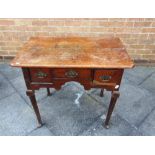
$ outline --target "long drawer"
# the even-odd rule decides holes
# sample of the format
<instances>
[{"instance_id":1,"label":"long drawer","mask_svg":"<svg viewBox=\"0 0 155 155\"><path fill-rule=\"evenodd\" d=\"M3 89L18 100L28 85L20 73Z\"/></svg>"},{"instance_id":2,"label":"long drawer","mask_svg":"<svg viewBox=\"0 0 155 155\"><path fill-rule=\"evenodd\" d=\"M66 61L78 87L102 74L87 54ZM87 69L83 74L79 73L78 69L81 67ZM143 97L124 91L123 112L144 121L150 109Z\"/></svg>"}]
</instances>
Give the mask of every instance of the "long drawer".
<instances>
[{"instance_id":1,"label":"long drawer","mask_svg":"<svg viewBox=\"0 0 155 155\"><path fill-rule=\"evenodd\" d=\"M40 68L32 68L30 69L30 73L31 81L34 82L50 82L58 80L66 80L66 81L70 80L75 81L73 80L78 81L88 81L92 80L92 78L91 69L58 69L60 68L56 69L52 69Z\"/></svg>"}]
</instances>

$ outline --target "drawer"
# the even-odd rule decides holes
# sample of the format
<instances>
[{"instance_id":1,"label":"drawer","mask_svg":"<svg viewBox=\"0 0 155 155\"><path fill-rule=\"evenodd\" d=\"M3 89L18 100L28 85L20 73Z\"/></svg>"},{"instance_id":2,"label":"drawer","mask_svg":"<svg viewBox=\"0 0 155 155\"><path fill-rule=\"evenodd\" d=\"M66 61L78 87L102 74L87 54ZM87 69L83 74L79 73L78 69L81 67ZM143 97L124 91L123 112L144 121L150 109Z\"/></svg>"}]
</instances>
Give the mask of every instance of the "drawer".
<instances>
[{"instance_id":1,"label":"drawer","mask_svg":"<svg viewBox=\"0 0 155 155\"><path fill-rule=\"evenodd\" d=\"M52 71L52 75L53 79L59 79L61 78L66 79L77 79L86 80L90 80L91 78L91 70L89 69L53 69Z\"/></svg>"},{"instance_id":2,"label":"drawer","mask_svg":"<svg viewBox=\"0 0 155 155\"><path fill-rule=\"evenodd\" d=\"M46 68L31 68L30 71L31 81L34 82L52 82L51 74L51 70Z\"/></svg>"},{"instance_id":3,"label":"drawer","mask_svg":"<svg viewBox=\"0 0 155 155\"><path fill-rule=\"evenodd\" d=\"M123 70L119 69L107 69L101 70L103 69L97 69L99 70L95 70L94 75L94 80L99 81L97 82L109 83L113 83L120 84L121 78L122 78Z\"/></svg>"}]
</instances>

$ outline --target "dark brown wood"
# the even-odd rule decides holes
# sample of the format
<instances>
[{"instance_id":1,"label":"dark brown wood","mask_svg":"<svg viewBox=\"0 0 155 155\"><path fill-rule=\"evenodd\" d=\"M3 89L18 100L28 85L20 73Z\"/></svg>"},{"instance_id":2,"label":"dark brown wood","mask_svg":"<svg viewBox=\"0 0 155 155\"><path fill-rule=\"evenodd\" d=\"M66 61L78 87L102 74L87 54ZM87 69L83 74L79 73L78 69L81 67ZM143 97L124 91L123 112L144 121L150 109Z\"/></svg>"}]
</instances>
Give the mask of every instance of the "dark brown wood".
<instances>
[{"instance_id":1,"label":"dark brown wood","mask_svg":"<svg viewBox=\"0 0 155 155\"><path fill-rule=\"evenodd\" d=\"M47 88L47 95L49 96L53 95L50 93L50 90L51 89Z\"/></svg>"},{"instance_id":2,"label":"dark brown wood","mask_svg":"<svg viewBox=\"0 0 155 155\"><path fill-rule=\"evenodd\" d=\"M97 69L99 70L95 70L94 76L94 80L105 83L114 83L119 84L120 82L121 75L123 71L122 69L118 69L112 70L114 69L110 70L112 69Z\"/></svg>"},{"instance_id":3,"label":"dark brown wood","mask_svg":"<svg viewBox=\"0 0 155 155\"><path fill-rule=\"evenodd\" d=\"M51 70L46 68L32 68L28 71L30 71L31 81L34 82L51 82L52 81L51 78Z\"/></svg>"},{"instance_id":4,"label":"dark brown wood","mask_svg":"<svg viewBox=\"0 0 155 155\"><path fill-rule=\"evenodd\" d=\"M52 74L54 79L64 78L67 79L77 79L90 80L91 76L91 69L83 69L69 68L71 69L66 68L63 68L59 69L52 69Z\"/></svg>"},{"instance_id":5,"label":"dark brown wood","mask_svg":"<svg viewBox=\"0 0 155 155\"><path fill-rule=\"evenodd\" d=\"M22 68L25 81L27 88L27 95L29 96L30 100L35 112L39 125L43 124L42 123L40 115L35 96L34 90L42 88L47 88L47 95L51 95L50 88L61 89L61 86L67 82L74 81L81 83L87 91L92 88L101 88L100 96L104 96L104 90L111 91L112 94L105 123L105 127L108 128L109 122L118 97L119 97L119 90L121 81L123 74L124 68L131 68L134 66L133 61L129 57L127 53L125 48L121 42L119 38L95 38L75 37L53 38L40 38L36 37L29 40L27 44L25 44L16 57L11 63L12 66L20 67Z\"/></svg>"},{"instance_id":6,"label":"dark brown wood","mask_svg":"<svg viewBox=\"0 0 155 155\"><path fill-rule=\"evenodd\" d=\"M34 93L34 91L32 90L27 90L26 92L27 96L29 96L31 102L35 113L36 114L39 126L38 127L42 126L42 122L40 114L36 100Z\"/></svg>"},{"instance_id":7,"label":"dark brown wood","mask_svg":"<svg viewBox=\"0 0 155 155\"><path fill-rule=\"evenodd\" d=\"M108 110L107 116L105 122L105 127L108 128L109 128L109 121L110 119L114 108L118 97L119 97L120 93L117 91L113 91L112 94L110 104Z\"/></svg>"},{"instance_id":8,"label":"dark brown wood","mask_svg":"<svg viewBox=\"0 0 155 155\"><path fill-rule=\"evenodd\" d=\"M101 88L100 97L103 97L104 95L104 90L105 89Z\"/></svg>"},{"instance_id":9,"label":"dark brown wood","mask_svg":"<svg viewBox=\"0 0 155 155\"><path fill-rule=\"evenodd\" d=\"M25 81L25 82L27 89L31 89L31 78L30 73L28 68L22 68L23 74Z\"/></svg>"}]
</instances>

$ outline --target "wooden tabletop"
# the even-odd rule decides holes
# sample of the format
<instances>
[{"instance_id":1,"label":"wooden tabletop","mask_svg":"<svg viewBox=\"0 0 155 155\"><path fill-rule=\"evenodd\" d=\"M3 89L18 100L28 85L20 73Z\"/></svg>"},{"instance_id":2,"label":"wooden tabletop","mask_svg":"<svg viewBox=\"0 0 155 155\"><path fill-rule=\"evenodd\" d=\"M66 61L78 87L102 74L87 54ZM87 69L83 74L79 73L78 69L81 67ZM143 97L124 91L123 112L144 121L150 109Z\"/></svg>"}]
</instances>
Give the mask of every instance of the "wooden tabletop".
<instances>
[{"instance_id":1,"label":"wooden tabletop","mask_svg":"<svg viewBox=\"0 0 155 155\"><path fill-rule=\"evenodd\" d=\"M11 66L20 67L34 67L57 68L131 68L134 66L133 62L128 55L125 48L119 38L97 38L75 37L52 38L34 37L33 37L25 44L24 45L11 63Z\"/></svg>"}]
</instances>

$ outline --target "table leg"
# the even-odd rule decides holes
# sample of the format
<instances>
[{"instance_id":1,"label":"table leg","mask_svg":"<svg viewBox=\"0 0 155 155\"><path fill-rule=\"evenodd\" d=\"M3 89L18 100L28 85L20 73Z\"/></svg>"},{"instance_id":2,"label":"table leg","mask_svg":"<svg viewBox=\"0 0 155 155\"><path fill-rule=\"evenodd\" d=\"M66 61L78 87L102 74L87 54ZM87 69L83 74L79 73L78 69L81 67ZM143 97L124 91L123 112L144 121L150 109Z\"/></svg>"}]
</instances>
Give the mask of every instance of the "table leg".
<instances>
[{"instance_id":1,"label":"table leg","mask_svg":"<svg viewBox=\"0 0 155 155\"><path fill-rule=\"evenodd\" d=\"M42 122L39 110L36 100L35 95L35 91L33 90L27 90L26 93L28 97L29 95L30 100L32 105L37 118L39 125L38 127L41 127L42 126Z\"/></svg>"},{"instance_id":2,"label":"table leg","mask_svg":"<svg viewBox=\"0 0 155 155\"><path fill-rule=\"evenodd\" d=\"M104 88L101 88L100 97L103 97L104 95Z\"/></svg>"},{"instance_id":3,"label":"table leg","mask_svg":"<svg viewBox=\"0 0 155 155\"><path fill-rule=\"evenodd\" d=\"M50 89L51 88L47 88L47 95L50 96L51 96Z\"/></svg>"},{"instance_id":4,"label":"table leg","mask_svg":"<svg viewBox=\"0 0 155 155\"><path fill-rule=\"evenodd\" d=\"M108 128L109 128L109 121L110 119L114 108L118 97L119 97L120 94L119 91L113 91L112 94L110 104L108 110L108 111L105 122L105 127Z\"/></svg>"}]
</instances>

